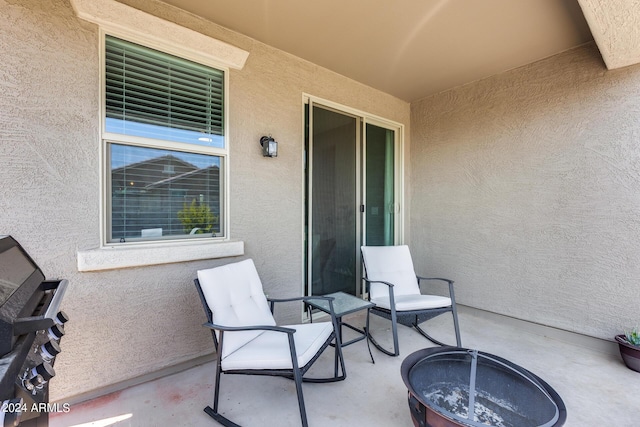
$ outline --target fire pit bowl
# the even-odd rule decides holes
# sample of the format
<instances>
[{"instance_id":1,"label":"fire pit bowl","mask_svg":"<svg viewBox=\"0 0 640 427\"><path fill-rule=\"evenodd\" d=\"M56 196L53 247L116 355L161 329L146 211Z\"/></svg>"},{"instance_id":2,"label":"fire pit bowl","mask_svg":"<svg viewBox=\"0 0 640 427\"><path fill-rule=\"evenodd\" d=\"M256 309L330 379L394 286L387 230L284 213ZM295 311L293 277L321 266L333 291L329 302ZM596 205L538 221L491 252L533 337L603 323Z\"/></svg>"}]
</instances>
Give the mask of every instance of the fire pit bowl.
<instances>
[{"instance_id":1,"label":"fire pit bowl","mask_svg":"<svg viewBox=\"0 0 640 427\"><path fill-rule=\"evenodd\" d=\"M408 398L413 422L416 427L483 427L487 426L506 427L541 427L562 426L566 419L566 408L560 396L543 380L520 366L494 355L474 350L455 347L440 347L420 350L409 355L402 363L401 372L403 380L409 391Z\"/></svg>"}]
</instances>

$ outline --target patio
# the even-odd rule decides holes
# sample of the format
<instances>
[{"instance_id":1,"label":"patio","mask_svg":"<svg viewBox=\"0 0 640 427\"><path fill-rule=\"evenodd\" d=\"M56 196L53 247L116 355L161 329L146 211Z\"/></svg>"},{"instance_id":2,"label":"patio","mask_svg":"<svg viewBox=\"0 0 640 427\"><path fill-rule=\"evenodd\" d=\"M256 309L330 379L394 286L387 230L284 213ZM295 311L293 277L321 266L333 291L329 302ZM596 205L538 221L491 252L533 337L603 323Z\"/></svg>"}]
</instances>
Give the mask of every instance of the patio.
<instances>
[{"instance_id":1,"label":"patio","mask_svg":"<svg viewBox=\"0 0 640 427\"><path fill-rule=\"evenodd\" d=\"M640 375L624 367L615 344L461 306L459 310L463 345L498 355L524 367L546 380L563 398L568 414L566 426L635 426L640 415L637 397L640 393ZM407 391L400 376L400 365L407 354L431 344L407 327L399 327L401 356L392 359L373 349L376 364L372 365L364 342L344 349L348 376L345 381L332 384L304 384L304 391L310 425L321 426L412 426L406 399ZM202 410L211 401L214 370L214 363L207 363L187 370L82 403L71 404L71 412L51 415L50 427L154 426L159 425L186 426L218 426ZM222 377L224 394L219 408L232 420L242 425L298 426L299 418L293 382L280 378L228 375ZM427 322L426 326L440 339L451 341L451 317L445 315ZM389 323L372 315L372 327L380 329ZM364 320L359 313L348 320L358 325ZM328 357L318 363L332 363Z\"/></svg>"},{"instance_id":2,"label":"patio","mask_svg":"<svg viewBox=\"0 0 640 427\"><path fill-rule=\"evenodd\" d=\"M393 204L370 205L370 214L393 213L399 243L409 243L414 259L425 262L419 273L455 279L463 346L499 355L539 375L555 388L567 405L569 426L636 426L640 417L640 375L625 368L612 340L614 335L639 324L640 227L640 13L631 1L579 0L524 1L536 12L543 2L570 19L557 21L560 32L582 28L587 37L544 55L535 49L543 40L501 50L509 60L529 51L536 58L426 93L410 91L404 97L288 51L223 24L221 12L210 18L177 7L173 3L213 6L213 2L171 0L0 0L0 20L2 129L0 133L0 233L13 235L49 277L70 281L62 308L70 317L50 389L51 402L70 403L71 411L51 415L51 426L217 426L202 410L212 401L214 371L210 356L212 344L193 282L195 271L249 258L255 261L267 293L273 296L304 295L305 271L309 169L300 160L310 158L304 112L314 105L358 116L359 131L380 122L397 124L397 193ZM221 60L225 78L225 149L157 140L147 141L106 131L106 36L144 45L215 69ZM193 240L144 240L141 226L129 242L112 234L110 151L119 141L127 146L224 157L224 236L183 236ZM342 33L322 24L324 32L281 13L271 15L313 31L314 38L295 37L270 22L286 40L310 42L316 39L331 50L351 45L343 41L331 43L325 37L355 36L369 45L357 55L328 55L349 58L393 83L422 82L436 74L396 63L395 58L417 59L410 47L450 77L457 68L430 55L416 38L418 28L441 51L495 65L497 61L477 44L489 33L464 24L469 20L495 30L503 27L480 19L464 1L438 0L361 6L367 2L314 2L329 13L310 15L308 5L292 1L268 3L315 18L351 8L362 18L370 8L386 21L407 16L420 25L365 25L357 32L347 18ZM304 389L310 425L412 425L399 366L410 352L431 345L414 331L400 327L400 357L390 359L374 349L375 366L362 342L345 349L348 378L339 384L305 384ZM300 425L293 383L282 379L225 375L221 411L242 425ZM473 6L515 29L529 29L533 35L556 40L544 19L536 26L528 10L504 0L508 8ZM468 33L469 38L434 36L435 19L451 17L458 24L441 26ZM453 343L449 315L425 325L438 337ZM269 134L279 142L278 157L264 158L259 140ZM225 2L259 21L270 14L237 2ZM515 41L510 30L490 38L483 48L499 47L496 41ZM353 159L353 176L362 185L363 171L375 169ZM375 30L388 42L378 50L364 31ZM181 171L180 165L158 163L157 176ZM155 179L144 186L156 189L179 180ZM352 197L349 212L356 213L367 206ZM368 64L373 55L381 55L382 68ZM344 270L331 266L330 276L346 275ZM281 314L299 322L299 311ZM487 70L482 66L465 66L459 70ZM489 312L500 313L528 321L518 321ZM243 25L259 28L243 17Z\"/></svg>"}]
</instances>

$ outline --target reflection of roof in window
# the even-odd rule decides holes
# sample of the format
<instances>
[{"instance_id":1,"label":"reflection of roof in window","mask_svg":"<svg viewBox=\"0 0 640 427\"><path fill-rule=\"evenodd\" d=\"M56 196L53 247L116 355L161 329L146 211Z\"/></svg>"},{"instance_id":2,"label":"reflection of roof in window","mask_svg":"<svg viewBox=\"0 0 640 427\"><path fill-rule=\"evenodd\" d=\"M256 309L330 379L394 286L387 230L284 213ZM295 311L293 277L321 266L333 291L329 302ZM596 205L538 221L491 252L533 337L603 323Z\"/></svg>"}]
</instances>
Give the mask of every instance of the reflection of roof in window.
<instances>
[{"instance_id":1,"label":"reflection of roof in window","mask_svg":"<svg viewBox=\"0 0 640 427\"><path fill-rule=\"evenodd\" d=\"M184 167L196 170L198 169L196 166L173 155L163 155L165 156L156 157L125 165L118 168L112 169L112 173L116 173L121 172L127 169L135 168L139 168L144 165L149 164L163 162L171 162L172 164L166 163L168 164L164 166L172 166L174 169L176 164L180 164Z\"/></svg>"},{"instance_id":2,"label":"reflection of roof in window","mask_svg":"<svg viewBox=\"0 0 640 427\"><path fill-rule=\"evenodd\" d=\"M212 172L218 172L220 168L216 165L213 165L206 168L198 169L191 171L172 177L155 182L147 185L144 189L151 189L159 187L173 183L183 179L192 178L200 174Z\"/></svg>"}]
</instances>

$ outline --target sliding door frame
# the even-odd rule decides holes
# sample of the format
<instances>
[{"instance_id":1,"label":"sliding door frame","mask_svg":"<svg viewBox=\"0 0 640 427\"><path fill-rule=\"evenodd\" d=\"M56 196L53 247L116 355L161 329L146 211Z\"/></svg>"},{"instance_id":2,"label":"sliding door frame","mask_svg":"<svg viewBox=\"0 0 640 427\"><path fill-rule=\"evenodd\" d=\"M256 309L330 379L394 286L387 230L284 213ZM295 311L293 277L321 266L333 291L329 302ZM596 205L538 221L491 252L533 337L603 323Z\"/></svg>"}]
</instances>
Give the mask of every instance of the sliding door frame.
<instances>
[{"instance_id":1,"label":"sliding door frame","mask_svg":"<svg viewBox=\"0 0 640 427\"><path fill-rule=\"evenodd\" d=\"M303 295L311 295L311 262L312 244L310 236L311 230L306 230L305 221L308 209L309 228L312 223L312 210L313 196L312 191L313 155L311 147L313 147L313 109L314 105L349 116L355 116L358 120L358 140L356 144L356 200L354 200L354 210L361 206L366 207L366 136L366 125L369 124L394 131L394 244L402 244L404 240L404 125L366 112L307 94L302 93L302 111L303 147L305 147L304 137L309 136L309 151L303 148L302 169L303 180L309 175L308 189L305 181L302 186L302 193L303 207L301 215L301 246L304 262L301 269L302 287ZM359 242L363 242L365 238L366 215L361 210L356 221L356 237ZM310 135L306 135L305 105L308 105ZM361 266L361 256L359 243L354 249L358 266ZM356 292L364 298L366 296L361 288L362 280L358 280ZM304 170L308 164L309 171ZM305 201L309 203L307 208Z\"/></svg>"}]
</instances>

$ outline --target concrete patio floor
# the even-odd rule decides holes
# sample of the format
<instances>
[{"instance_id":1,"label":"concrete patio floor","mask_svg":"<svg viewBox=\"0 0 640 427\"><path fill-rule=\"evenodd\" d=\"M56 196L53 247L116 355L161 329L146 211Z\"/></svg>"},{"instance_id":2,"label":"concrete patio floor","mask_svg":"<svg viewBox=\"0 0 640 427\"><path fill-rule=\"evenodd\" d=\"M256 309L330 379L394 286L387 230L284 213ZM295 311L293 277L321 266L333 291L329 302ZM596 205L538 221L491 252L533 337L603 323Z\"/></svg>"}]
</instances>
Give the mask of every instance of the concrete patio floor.
<instances>
[{"instance_id":1,"label":"concrete patio floor","mask_svg":"<svg viewBox=\"0 0 640 427\"><path fill-rule=\"evenodd\" d=\"M522 366L541 377L557 391L564 401L568 414L566 426L614 426L631 427L640 425L640 374L625 368L614 344L523 322L460 306L459 313L463 345L500 356ZM404 357L416 350L433 345L411 329L401 326L399 332L401 355L395 358L389 357L372 348L375 364L371 363L365 342L359 342L344 349L348 377L345 381L327 384L303 384L306 407L310 426L412 426L407 403L407 391L400 375L400 366ZM70 412L50 415L50 427L163 426L219 426L202 411L204 407L211 404L215 365L206 363L181 372L138 385L82 403L72 404ZM282 378L236 375L222 375L220 412L242 426L299 426L300 420L293 382ZM444 315L425 323L436 338L454 342L451 316ZM327 372L332 363L332 351L318 361L311 373ZM388 330L388 322L372 315L372 331ZM345 320L358 325L364 324L364 317L360 314Z\"/></svg>"}]
</instances>

